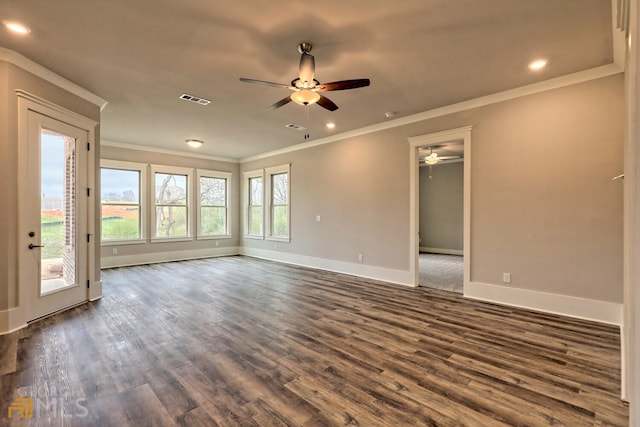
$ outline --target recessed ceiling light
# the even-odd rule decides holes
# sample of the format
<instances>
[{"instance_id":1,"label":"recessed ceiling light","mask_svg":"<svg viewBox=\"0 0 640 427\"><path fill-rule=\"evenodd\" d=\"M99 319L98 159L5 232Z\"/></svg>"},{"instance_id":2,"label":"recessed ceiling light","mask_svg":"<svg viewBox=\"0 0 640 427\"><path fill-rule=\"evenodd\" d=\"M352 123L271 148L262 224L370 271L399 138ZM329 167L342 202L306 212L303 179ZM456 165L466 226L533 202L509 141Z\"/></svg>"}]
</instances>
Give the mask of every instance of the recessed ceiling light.
<instances>
[{"instance_id":1,"label":"recessed ceiling light","mask_svg":"<svg viewBox=\"0 0 640 427\"><path fill-rule=\"evenodd\" d=\"M547 64L548 61L545 59L539 59L530 63L528 66L529 69L535 71L543 69Z\"/></svg>"},{"instance_id":2,"label":"recessed ceiling light","mask_svg":"<svg viewBox=\"0 0 640 427\"><path fill-rule=\"evenodd\" d=\"M202 146L203 145L203 141L195 139L187 139L186 142L189 147L194 148L198 148Z\"/></svg>"},{"instance_id":3,"label":"recessed ceiling light","mask_svg":"<svg viewBox=\"0 0 640 427\"><path fill-rule=\"evenodd\" d=\"M26 34L30 33L31 30L27 27L17 22L11 21L3 21L3 25L4 24L6 28L15 33L22 34Z\"/></svg>"},{"instance_id":4,"label":"recessed ceiling light","mask_svg":"<svg viewBox=\"0 0 640 427\"><path fill-rule=\"evenodd\" d=\"M331 129L335 128L335 123L329 122L331 123L327 123L326 126L327 128Z\"/></svg>"}]
</instances>

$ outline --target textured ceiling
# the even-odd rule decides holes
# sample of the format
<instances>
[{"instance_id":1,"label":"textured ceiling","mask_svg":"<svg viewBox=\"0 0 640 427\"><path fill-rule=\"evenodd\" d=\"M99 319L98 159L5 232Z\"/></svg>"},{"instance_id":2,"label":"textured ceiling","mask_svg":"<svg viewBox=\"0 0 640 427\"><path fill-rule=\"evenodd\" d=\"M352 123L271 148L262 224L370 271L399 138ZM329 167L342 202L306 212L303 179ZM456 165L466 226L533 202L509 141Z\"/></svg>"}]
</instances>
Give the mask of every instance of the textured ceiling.
<instances>
[{"instance_id":1,"label":"textured ceiling","mask_svg":"<svg viewBox=\"0 0 640 427\"><path fill-rule=\"evenodd\" d=\"M32 28L28 36L17 36L0 27L0 46L16 51L109 101L102 115L102 139L186 151L185 138L204 139L201 153L238 159L304 142L304 132L284 128L289 122L309 126L312 140L386 121L385 112L394 111L396 118L599 66L613 62L610 0L405 0L394 2L371 0L327 1L312 3L295 0L246 1L192 0L0 0L0 20L18 20ZM310 107L307 119L304 107L291 103L275 111L266 108L289 93L286 89L243 83L237 79L244 77L288 84L297 76L299 56L295 46L304 41L312 43L316 64L316 78L321 82L358 78L371 78L371 87L325 94L341 108L331 113L316 105ZM549 59L549 66L537 74L528 70L527 63L540 56ZM209 106L201 106L178 99L183 92L213 100ZM323 126L328 121L336 122L333 131Z\"/></svg>"}]
</instances>

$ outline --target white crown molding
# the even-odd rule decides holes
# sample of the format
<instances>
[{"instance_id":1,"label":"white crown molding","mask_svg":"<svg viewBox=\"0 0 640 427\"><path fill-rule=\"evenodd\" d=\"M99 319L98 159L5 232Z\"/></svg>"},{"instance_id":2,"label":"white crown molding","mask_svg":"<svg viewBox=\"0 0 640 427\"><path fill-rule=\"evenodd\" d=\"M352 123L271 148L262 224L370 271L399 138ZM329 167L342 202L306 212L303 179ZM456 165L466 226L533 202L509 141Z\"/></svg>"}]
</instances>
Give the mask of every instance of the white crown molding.
<instances>
[{"instance_id":1,"label":"white crown molding","mask_svg":"<svg viewBox=\"0 0 640 427\"><path fill-rule=\"evenodd\" d=\"M52 71L38 64L24 56L14 51L0 47L0 60L14 65L50 83L71 93L99 107L102 112L108 102L100 97L72 82L66 79Z\"/></svg>"},{"instance_id":2,"label":"white crown molding","mask_svg":"<svg viewBox=\"0 0 640 427\"><path fill-rule=\"evenodd\" d=\"M177 150L165 149L156 147L134 144L117 142L104 139L100 141L101 146L106 146L134 150L164 154L176 155L185 157L189 157L223 162L237 164L239 163L238 159L228 158L188 152L185 152Z\"/></svg>"},{"instance_id":3,"label":"white crown molding","mask_svg":"<svg viewBox=\"0 0 640 427\"><path fill-rule=\"evenodd\" d=\"M614 63L606 65L517 88L469 100L377 124L315 140L256 155L243 158L239 160L240 164L306 149L342 140L414 123L450 114L464 111L547 91L606 77L624 72L623 68Z\"/></svg>"},{"instance_id":4,"label":"white crown molding","mask_svg":"<svg viewBox=\"0 0 640 427\"><path fill-rule=\"evenodd\" d=\"M464 296L468 298L538 311L620 326L623 324L623 304L577 297L503 286L476 282L465 283Z\"/></svg>"}]
</instances>

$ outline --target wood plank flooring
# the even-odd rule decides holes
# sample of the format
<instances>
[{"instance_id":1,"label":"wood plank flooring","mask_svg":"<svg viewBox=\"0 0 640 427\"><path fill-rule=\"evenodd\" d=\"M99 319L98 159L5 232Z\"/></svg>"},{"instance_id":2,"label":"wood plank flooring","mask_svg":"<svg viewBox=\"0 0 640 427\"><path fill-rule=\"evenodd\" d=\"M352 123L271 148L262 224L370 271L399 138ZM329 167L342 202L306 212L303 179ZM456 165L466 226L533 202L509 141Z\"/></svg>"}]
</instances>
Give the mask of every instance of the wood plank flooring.
<instances>
[{"instance_id":1,"label":"wood plank flooring","mask_svg":"<svg viewBox=\"0 0 640 427\"><path fill-rule=\"evenodd\" d=\"M103 270L104 299L34 323L25 329L0 338L0 375L2 399L0 425L133 426L609 426L628 426L628 407L620 401L620 341L616 327L467 300L457 294L424 288L413 289L332 273L300 268L244 257L231 257ZM6 418L9 404L20 396L34 398L33 419Z\"/></svg>"}]
</instances>

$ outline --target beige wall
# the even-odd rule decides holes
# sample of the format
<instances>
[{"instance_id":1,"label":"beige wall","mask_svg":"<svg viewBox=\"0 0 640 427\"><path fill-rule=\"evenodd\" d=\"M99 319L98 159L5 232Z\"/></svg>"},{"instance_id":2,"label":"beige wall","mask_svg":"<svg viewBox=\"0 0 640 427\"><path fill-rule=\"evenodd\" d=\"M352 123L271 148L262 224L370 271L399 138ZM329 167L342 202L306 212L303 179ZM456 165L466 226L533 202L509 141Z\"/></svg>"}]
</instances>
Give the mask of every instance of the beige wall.
<instances>
[{"instance_id":1,"label":"beige wall","mask_svg":"<svg viewBox=\"0 0 640 427\"><path fill-rule=\"evenodd\" d=\"M462 161L453 163L443 163L432 166L431 179L428 165L419 168L419 218L420 247L440 250L457 251L463 251L463 173L464 165Z\"/></svg>"},{"instance_id":2,"label":"beige wall","mask_svg":"<svg viewBox=\"0 0 640 427\"><path fill-rule=\"evenodd\" d=\"M176 242L149 242L138 244L111 245L102 247L102 258L115 258L121 260L112 262L118 265L126 265L130 263L126 259L132 255L166 253L177 253L187 251L200 250L214 247L218 243L217 248L236 248L239 243L239 223L237 219L239 215L238 195L239 191L239 165L235 163L224 162L194 157L160 153L103 145L101 149L101 158L106 159L151 164L202 169L232 173L229 192L230 202L229 217L231 221L231 239L199 240ZM152 212L147 208L146 225L146 237L150 236ZM112 251L115 247L118 252L117 257L112 256Z\"/></svg>"},{"instance_id":3,"label":"beige wall","mask_svg":"<svg viewBox=\"0 0 640 427\"><path fill-rule=\"evenodd\" d=\"M409 269L409 152L407 138L472 124L471 201L471 281L501 285L502 272L511 272L513 287L605 301L622 302L622 185L610 179L622 172L623 122L623 76L616 75L336 142L242 164L242 171L291 162L291 243L278 245L278 251L355 263L358 252L364 254L364 263L400 270ZM243 239L244 247L273 250L273 242ZM315 222L315 215L322 215L323 222Z\"/></svg>"},{"instance_id":4,"label":"beige wall","mask_svg":"<svg viewBox=\"0 0 640 427\"><path fill-rule=\"evenodd\" d=\"M4 61L0 61L0 180L3 184L0 188L0 198L4 206L13 208L0 210L0 311L15 307L17 303L18 269L17 249L18 239L18 184L18 106L16 93L17 89L23 90L93 120L100 122L100 108L15 66ZM95 137L99 137L97 129Z\"/></svg>"}]
</instances>

